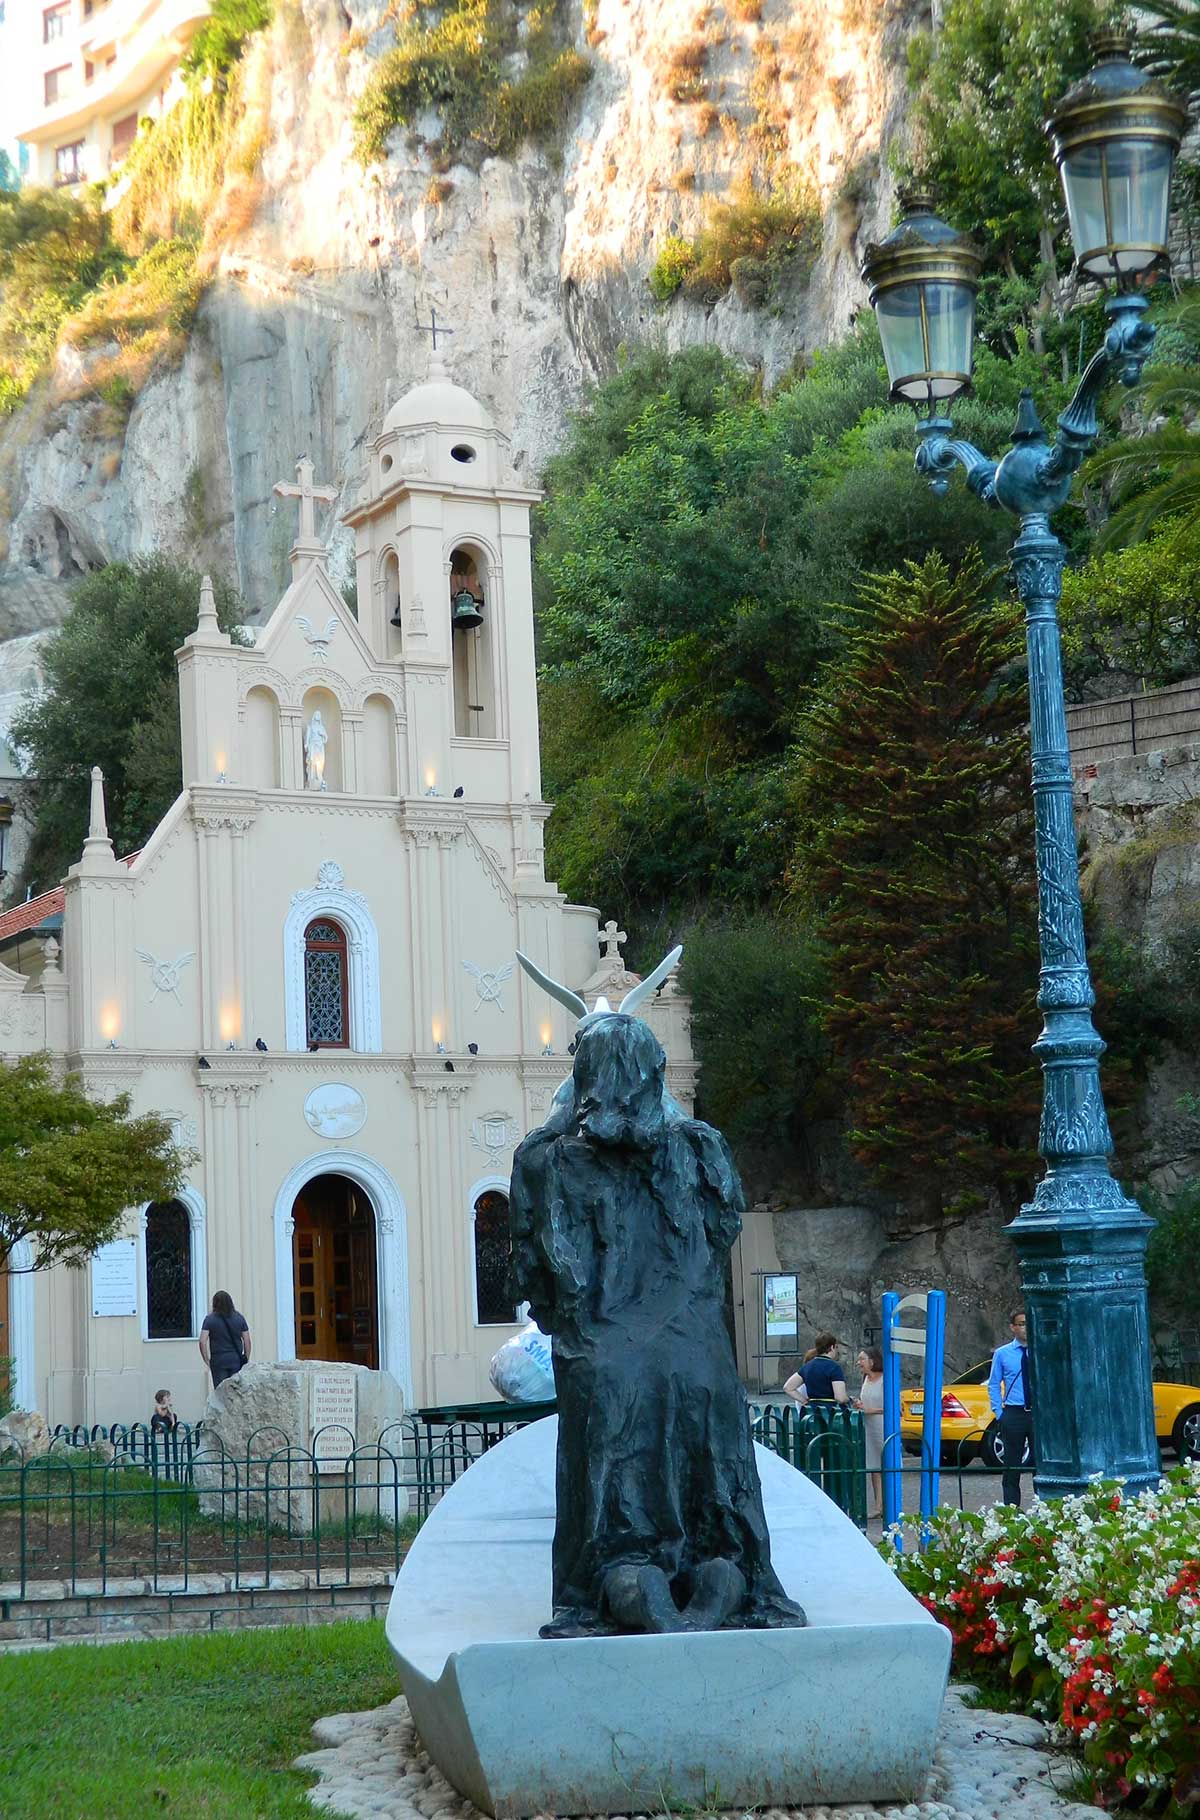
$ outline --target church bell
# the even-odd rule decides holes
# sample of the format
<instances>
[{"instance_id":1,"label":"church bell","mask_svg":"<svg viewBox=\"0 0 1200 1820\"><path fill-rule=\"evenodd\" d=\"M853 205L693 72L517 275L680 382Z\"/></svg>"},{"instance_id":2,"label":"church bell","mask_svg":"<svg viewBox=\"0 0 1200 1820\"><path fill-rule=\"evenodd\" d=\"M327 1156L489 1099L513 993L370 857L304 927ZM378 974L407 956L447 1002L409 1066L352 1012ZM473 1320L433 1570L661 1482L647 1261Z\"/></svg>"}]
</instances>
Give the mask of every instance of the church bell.
<instances>
[{"instance_id":1,"label":"church bell","mask_svg":"<svg viewBox=\"0 0 1200 1820\"><path fill-rule=\"evenodd\" d=\"M482 599L476 597L468 588L461 588L451 596L451 612L452 630L471 630L479 626L483 621Z\"/></svg>"}]
</instances>

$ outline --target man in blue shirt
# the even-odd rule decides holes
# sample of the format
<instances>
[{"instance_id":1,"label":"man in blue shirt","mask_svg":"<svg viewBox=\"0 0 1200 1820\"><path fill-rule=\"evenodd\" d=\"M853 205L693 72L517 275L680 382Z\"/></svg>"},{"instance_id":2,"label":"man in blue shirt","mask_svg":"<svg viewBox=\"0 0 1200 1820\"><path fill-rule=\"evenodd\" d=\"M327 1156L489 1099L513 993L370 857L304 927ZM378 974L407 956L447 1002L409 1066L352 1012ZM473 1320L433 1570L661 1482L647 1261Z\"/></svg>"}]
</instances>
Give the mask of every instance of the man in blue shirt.
<instances>
[{"instance_id":1,"label":"man in blue shirt","mask_svg":"<svg viewBox=\"0 0 1200 1820\"><path fill-rule=\"evenodd\" d=\"M995 1350L987 1388L990 1404L999 1425L1000 1454L1004 1467L1002 1475L1002 1499L1005 1504L1021 1506L1020 1475L1027 1449L1029 1453L1028 1465L1032 1467L1032 1403L1028 1361L1026 1315L1022 1308L1009 1315L1013 1339Z\"/></svg>"}]
</instances>

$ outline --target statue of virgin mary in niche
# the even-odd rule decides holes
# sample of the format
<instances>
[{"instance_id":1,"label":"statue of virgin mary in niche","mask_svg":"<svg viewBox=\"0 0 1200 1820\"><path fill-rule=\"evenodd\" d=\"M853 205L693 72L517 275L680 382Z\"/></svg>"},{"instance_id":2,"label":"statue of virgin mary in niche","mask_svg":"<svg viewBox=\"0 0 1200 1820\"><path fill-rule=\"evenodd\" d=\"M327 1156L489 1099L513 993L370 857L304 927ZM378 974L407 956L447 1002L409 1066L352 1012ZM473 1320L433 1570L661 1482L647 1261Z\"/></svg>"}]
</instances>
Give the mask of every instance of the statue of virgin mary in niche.
<instances>
[{"instance_id":1,"label":"statue of virgin mary in niche","mask_svg":"<svg viewBox=\"0 0 1200 1820\"><path fill-rule=\"evenodd\" d=\"M572 1075L557 1092L548 1121L518 1146L511 1181L512 1263L509 1291L551 1338L558 1416L552 1618L539 1634L552 1638L623 1633L796 1626L805 1623L803 1611L787 1597L773 1569L745 1393L739 1379L724 1316L726 1256L741 1227L742 1189L729 1149L716 1129L686 1116L665 1089L665 1055L651 1028L631 1012L667 977L682 951L677 949L613 1011L601 1000L595 1010L520 957L527 971L581 1018Z\"/></svg>"},{"instance_id":2,"label":"statue of virgin mary in niche","mask_svg":"<svg viewBox=\"0 0 1200 1820\"><path fill-rule=\"evenodd\" d=\"M306 788L313 791L325 791L327 787L324 776L325 764L325 752L328 736L320 710L315 710L305 730L303 744L306 780Z\"/></svg>"}]
</instances>

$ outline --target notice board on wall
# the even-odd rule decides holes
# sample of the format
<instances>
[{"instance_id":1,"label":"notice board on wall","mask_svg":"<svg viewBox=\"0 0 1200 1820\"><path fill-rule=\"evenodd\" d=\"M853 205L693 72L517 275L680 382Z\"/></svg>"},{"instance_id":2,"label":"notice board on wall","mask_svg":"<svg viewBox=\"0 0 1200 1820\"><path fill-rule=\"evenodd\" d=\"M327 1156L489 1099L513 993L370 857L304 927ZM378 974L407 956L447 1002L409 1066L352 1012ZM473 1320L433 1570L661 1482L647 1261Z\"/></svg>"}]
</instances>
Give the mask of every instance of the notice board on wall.
<instances>
[{"instance_id":1,"label":"notice board on wall","mask_svg":"<svg viewBox=\"0 0 1200 1820\"><path fill-rule=\"evenodd\" d=\"M115 1240L97 1250L91 1260L92 1312L93 1317L128 1317L138 1313L137 1279L137 1246L134 1238Z\"/></svg>"}]
</instances>

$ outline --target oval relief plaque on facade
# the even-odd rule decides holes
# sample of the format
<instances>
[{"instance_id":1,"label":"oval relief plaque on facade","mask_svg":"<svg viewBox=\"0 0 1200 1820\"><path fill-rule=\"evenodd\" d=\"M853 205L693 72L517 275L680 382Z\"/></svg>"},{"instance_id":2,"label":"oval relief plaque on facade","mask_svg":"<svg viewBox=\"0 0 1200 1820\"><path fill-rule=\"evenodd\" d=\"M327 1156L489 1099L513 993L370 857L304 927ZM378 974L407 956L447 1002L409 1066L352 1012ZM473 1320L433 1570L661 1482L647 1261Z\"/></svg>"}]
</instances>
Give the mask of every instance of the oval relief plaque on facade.
<instances>
[{"instance_id":1,"label":"oval relief plaque on facade","mask_svg":"<svg viewBox=\"0 0 1200 1820\"><path fill-rule=\"evenodd\" d=\"M304 1104L304 1117L307 1124L317 1135L327 1138L346 1138L355 1135L365 1123L367 1114L365 1102L361 1094L351 1086L343 1083L324 1083L309 1092Z\"/></svg>"}]
</instances>

